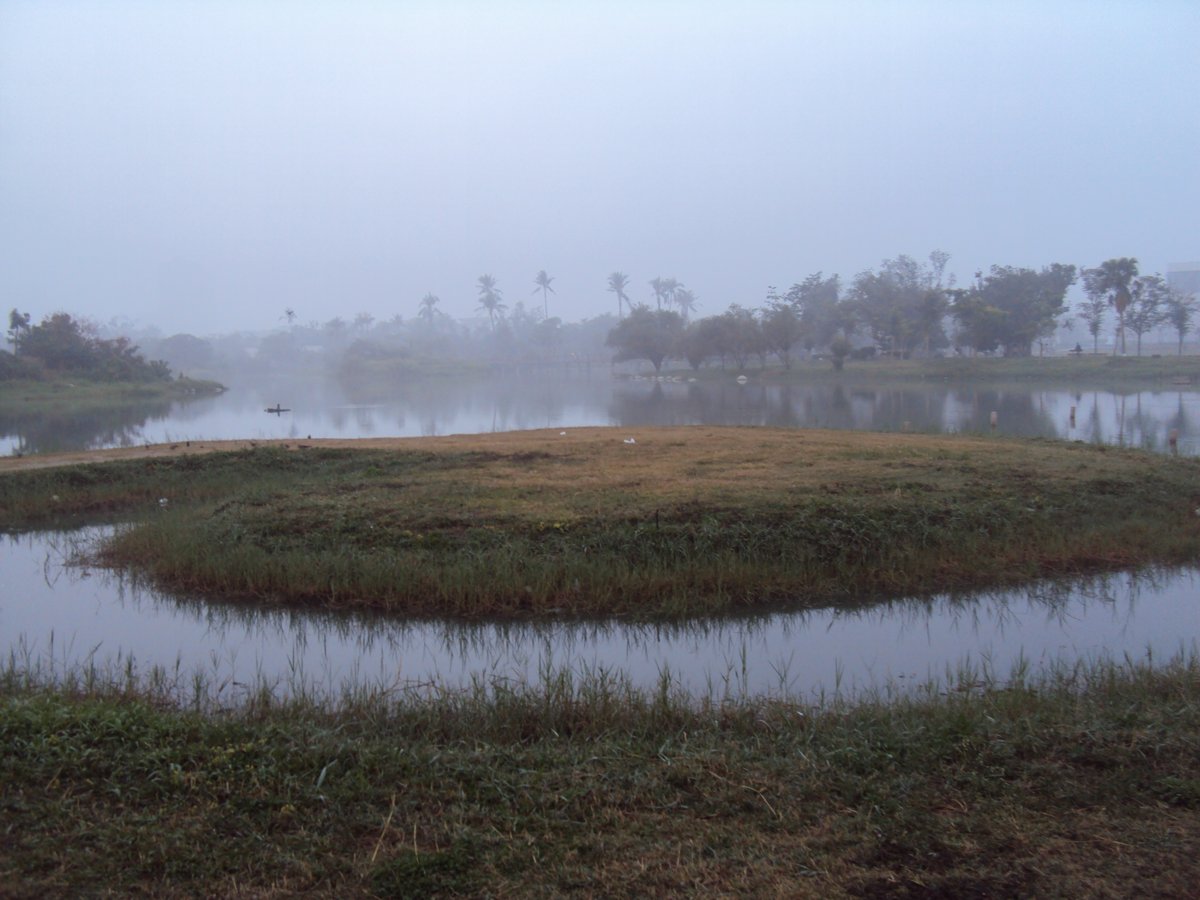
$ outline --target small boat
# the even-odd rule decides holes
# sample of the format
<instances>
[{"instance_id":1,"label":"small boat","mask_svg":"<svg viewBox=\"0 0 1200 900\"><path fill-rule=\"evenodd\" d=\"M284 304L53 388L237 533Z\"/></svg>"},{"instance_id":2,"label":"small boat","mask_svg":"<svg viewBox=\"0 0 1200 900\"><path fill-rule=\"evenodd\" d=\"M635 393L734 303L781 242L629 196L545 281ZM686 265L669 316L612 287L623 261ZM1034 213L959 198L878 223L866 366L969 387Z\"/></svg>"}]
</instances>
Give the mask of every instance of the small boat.
<instances>
[{"instance_id":1,"label":"small boat","mask_svg":"<svg viewBox=\"0 0 1200 900\"><path fill-rule=\"evenodd\" d=\"M288 408L284 408L278 404L274 407L269 407L265 409L265 412L273 414L278 414L292 411Z\"/></svg>"}]
</instances>

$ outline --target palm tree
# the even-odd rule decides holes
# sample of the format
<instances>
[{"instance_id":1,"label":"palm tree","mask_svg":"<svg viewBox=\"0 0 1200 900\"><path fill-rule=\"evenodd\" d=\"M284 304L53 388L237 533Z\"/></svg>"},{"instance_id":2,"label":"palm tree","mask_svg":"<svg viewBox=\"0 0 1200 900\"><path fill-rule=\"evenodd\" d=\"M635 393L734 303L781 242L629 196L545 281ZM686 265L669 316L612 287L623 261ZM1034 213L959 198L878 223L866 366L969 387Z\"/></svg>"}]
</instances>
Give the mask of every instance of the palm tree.
<instances>
[{"instance_id":1,"label":"palm tree","mask_svg":"<svg viewBox=\"0 0 1200 900\"><path fill-rule=\"evenodd\" d=\"M547 293L555 293L550 283L555 279L547 274L545 270L540 270L537 274L534 279L536 287L533 293L537 294L538 290L542 291L544 306L544 317L548 319L548 302Z\"/></svg>"},{"instance_id":2,"label":"palm tree","mask_svg":"<svg viewBox=\"0 0 1200 900\"><path fill-rule=\"evenodd\" d=\"M649 282L655 296L657 310L661 311L662 307L662 303L669 293L667 285L667 279L657 277L650 280Z\"/></svg>"},{"instance_id":3,"label":"palm tree","mask_svg":"<svg viewBox=\"0 0 1200 900\"><path fill-rule=\"evenodd\" d=\"M480 297L480 305L476 308L488 311L492 331L495 332L495 318L498 313L502 313L506 307L501 300L502 293L497 286L496 279L489 274L483 274L477 280Z\"/></svg>"},{"instance_id":4,"label":"palm tree","mask_svg":"<svg viewBox=\"0 0 1200 900\"><path fill-rule=\"evenodd\" d=\"M675 302L676 292L683 286L673 277L668 278L656 277L649 282L655 295L657 308L661 310L664 303L669 305Z\"/></svg>"},{"instance_id":5,"label":"palm tree","mask_svg":"<svg viewBox=\"0 0 1200 900\"><path fill-rule=\"evenodd\" d=\"M1125 355L1125 313L1131 301L1130 285L1132 280L1138 275L1138 262L1136 258L1114 258L1104 262L1097 268L1083 270L1083 281L1085 292L1092 298L1107 297L1108 303L1116 309L1118 316L1118 331L1120 338L1120 353Z\"/></svg>"},{"instance_id":6,"label":"palm tree","mask_svg":"<svg viewBox=\"0 0 1200 900\"><path fill-rule=\"evenodd\" d=\"M680 285L673 291L673 300L679 311L683 317L685 322L688 321L690 313L694 312L697 307L697 301L693 291Z\"/></svg>"},{"instance_id":7,"label":"palm tree","mask_svg":"<svg viewBox=\"0 0 1200 900\"><path fill-rule=\"evenodd\" d=\"M615 271L608 276L608 291L616 293L618 300L618 306L619 318L623 317L623 303L629 303L629 298L625 292L625 289L628 285L628 276L621 272Z\"/></svg>"},{"instance_id":8,"label":"palm tree","mask_svg":"<svg viewBox=\"0 0 1200 900\"><path fill-rule=\"evenodd\" d=\"M422 319L429 324L432 324L437 314L436 307L440 300L437 296L431 293L427 293L422 299L419 304L418 317Z\"/></svg>"}]
</instances>

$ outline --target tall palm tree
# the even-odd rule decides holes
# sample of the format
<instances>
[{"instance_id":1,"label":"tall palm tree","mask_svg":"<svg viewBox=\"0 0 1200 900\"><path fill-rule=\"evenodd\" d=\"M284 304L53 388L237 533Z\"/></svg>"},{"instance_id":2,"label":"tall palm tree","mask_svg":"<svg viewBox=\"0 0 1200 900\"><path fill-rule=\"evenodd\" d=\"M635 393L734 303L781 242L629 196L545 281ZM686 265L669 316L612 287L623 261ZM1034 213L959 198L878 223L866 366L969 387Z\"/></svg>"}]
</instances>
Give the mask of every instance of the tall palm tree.
<instances>
[{"instance_id":1,"label":"tall palm tree","mask_svg":"<svg viewBox=\"0 0 1200 900\"><path fill-rule=\"evenodd\" d=\"M539 290L542 292L544 305L544 317L548 319L548 302L547 293L555 293L550 283L555 279L547 274L545 270L540 270L535 277L534 281L536 286L534 293L536 294Z\"/></svg>"},{"instance_id":2,"label":"tall palm tree","mask_svg":"<svg viewBox=\"0 0 1200 900\"><path fill-rule=\"evenodd\" d=\"M660 277L655 277L648 282L652 288L655 297L657 310L661 311L663 300L667 297L669 292L667 284L668 280Z\"/></svg>"},{"instance_id":3,"label":"tall palm tree","mask_svg":"<svg viewBox=\"0 0 1200 900\"><path fill-rule=\"evenodd\" d=\"M694 312L697 307L697 300L693 291L680 285L673 291L673 300L685 322L689 319L690 313Z\"/></svg>"},{"instance_id":4,"label":"tall palm tree","mask_svg":"<svg viewBox=\"0 0 1200 900\"><path fill-rule=\"evenodd\" d=\"M623 304L629 303L629 298L625 292L625 289L628 285L628 276L621 272L615 271L608 276L608 291L616 293L618 301L618 308L619 318L623 317Z\"/></svg>"},{"instance_id":5,"label":"tall palm tree","mask_svg":"<svg viewBox=\"0 0 1200 900\"><path fill-rule=\"evenodd\" d=\"M428 324L432 324L437 314L436 307L440 300L437 296L431 293L427 293L422 299L419 304L418 317L422 319Z\"/></svg>"},{"instance_id":6,"label":"tall palm tree","mask_svg":"<svg viewBox=\"0 0 1200 900\"><path fill-rule=\"evenodd\" d=\"M495 318L498 313L502 313L506 307L501 300L502 292L497 286L496 279L488 273L478 277L477 281L480 298L480 304L477 309L488 311L492 331L495 332Z\"/></svg>"},{"instance_id":7,"label":"tall palm tree","mask_svg":"<svg viewBox=\"0 0 1200 900\"><path fill-rule=\"evenodd\" d=\"M1120 352L1125 355L1125 313L1131 301L1132 296L1130 290L1131 282L1138 274L1138 262L1136 258L1115 258L1103 262L1099 267L1092 269L1084 269L1082 274L1085 292L1092 298L1107 297L1108 303L1116 309L1118 316L1118 331L1120 339Z\"/></svg>"}]
</instances>

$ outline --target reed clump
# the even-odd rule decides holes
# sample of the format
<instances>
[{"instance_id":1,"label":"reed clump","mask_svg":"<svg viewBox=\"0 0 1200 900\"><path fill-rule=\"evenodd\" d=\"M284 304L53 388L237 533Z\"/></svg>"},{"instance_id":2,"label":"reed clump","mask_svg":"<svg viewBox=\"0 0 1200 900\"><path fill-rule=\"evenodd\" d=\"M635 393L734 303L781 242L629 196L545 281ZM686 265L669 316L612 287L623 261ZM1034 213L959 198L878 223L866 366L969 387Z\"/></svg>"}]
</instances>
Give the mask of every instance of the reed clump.
<instances>
[{"instance_id":1,"label":"reed clump","mask_svg":"<svg viewBox=\"0 0 1200 900\"><path fill-rule=\"evenodd\" d=\"M633 432L605 429L408 440L381 447L268 446L231 452L192 454L0 475L8 527L20 527L48 514L126 518L131 521L100 551L100 558L176 590L335 606L357 606L455 617L553 614L671 616L777 604L857 603L867 598L1005 585L1042 577L1148 564L1192 562L1200 549L1200 460L1057 442L761 429L661 428Z\"/></svg>"}]
</instances>

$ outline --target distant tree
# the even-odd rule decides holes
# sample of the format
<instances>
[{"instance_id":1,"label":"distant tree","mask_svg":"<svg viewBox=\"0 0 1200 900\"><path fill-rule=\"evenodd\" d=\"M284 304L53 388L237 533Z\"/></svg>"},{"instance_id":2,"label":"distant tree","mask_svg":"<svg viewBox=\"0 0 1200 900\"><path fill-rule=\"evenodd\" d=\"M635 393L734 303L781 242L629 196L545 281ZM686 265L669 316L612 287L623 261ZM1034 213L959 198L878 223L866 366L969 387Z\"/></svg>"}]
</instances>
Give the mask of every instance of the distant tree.
<instances>
[{"instance_id":1,"label":"distant tree","mask_svg":"<svg viewBox=\"0 0 1200 900\"><path fill-rule=\"evenodd\" d=\"M1131 282L1138 274L1138 262L1136 258L1114 258L1106 261L1096 268L1083 270L1082 275L1084 290L1090 298L1102 297L1116 310L1118 317L1118 331L1121 355L1126 353L1125 338L1125 313L1131 301ZM1118 350L1114 344L1114 353Z\"/></svg>"},{"instance_id":2,"label":"distant tree","mask_svg":"<svg viewBox=\"0 0 1200 900\"><path fill-rule=\"evenodd\" d=\"M549 319L548 310L548 293L555 293L550 283L555 279L549 276L545 270L540 270L535 277L534 281L537 286L534 291L535 295L540 290L542 294L544 307L543 314L545 318Z\"/></svg>"},{"instance_id":3,"label":"distant tree","mask_svg":"<svg viewBox=\"0 0 1200 900\"><path fill-rule=\"evenodd\" d=\"M849 341L845 336L839 335L830 343L830 349L833 367L837 371L842 371L844 367L844 361L851 351L851 345Z\"/></svg>"},{"instance_id":4,"label":"distant tree","mask_svg":"<svg viewBox=\"0 0 1200 900\"><path fill-rule=\"evenodd\" d=\"M21 342L22 354L35 357L41 361L46 368L55 371L84 373L94 368L96 336L94 327L67 314L59 312L47 317L39 324L31 327Z\"/></svg>"},{"instance_id":5,"label":"distant tree","mask_svg":"<svg viewBox=\"0 0 1200 900\"><path fill-rule=\"evenodd\" d=\"M782 299L797 309L800 313L804 345L810 349L828 346L839 334L846 338L853 331L855 322L852 307L840 301L840 280L836 274L826 279L820 271L808 276L803 282L792 285Z\"/></svg>"},{"instance_id":6,"label":"distant tree","mask_svg":"<svg viewBox=\"0 0 1200 900\"><path fill-rule=\"evenodd\" d=\"M1166 305L1168 294L1168 286L1160 274L1141 276L1134 278L1130 286L1130 301L1125 313L1126 325L1136 336L1136 355L1140 356L1143 335L1164 322L1167 315Z\"/></svg>"},{"instance_id":7,"label":"distant tree","mask_svg":"<svg viewBox=\"0 0 1200 900\"><path fill-rule=\"evenodd\" d=\"M286 307L282 317L286 322L289 327L292 327L298 315L292 307Z\"/></svg>"},{"instance_id":8,"label":"distant tree","mask_svg":"<svg viewBox=\"0 0 1200 900\"><path fill-rule=\"evenodd\" d=\"M13 355L20 355L22 341L28 334L31 327L30 323L31 319L29 312L21 313L14 307L10 312L9 319L9 328L7 332L7 336L10 344L13 348Z\"/></svg>"},{"instance_id":9,"label":"distant tree","mask_svg":"<svg viewBox=\"0 0 1200 900\"><path fill-rule=\"evenodd\" d=\"M154 350L155 354L168 361L173 368L180 370L202 368L213 365L216 355L213 347L210 342L190 334L179 333L159 341Z\"/></svg>"},{"instance_id":10,"label":"distant tree","mask_svg":"<svg viewBox=\"0 0 1200 900\"><path fill-rule=\"evenodd\" d=\"M1094 295L1087 293L1086 298L1078 304L1076 308L1088 331L1093 336L1093 354L1098 353L1098 337L1103 328L1109 307L1108 298L1103 294Z\"/></svg>"},{"instance_id":11,"label":"distant tree","mask_svg":"<svg viewBox=\"0 0 1200 900\"><path fill-rule=\"evenodd\" d=\"M1192 330L1193 321L1197 307L1197 299L1195 295L1175 288L1169 288L1166 301L1166 321L1178 335L1178 355L1182 355L1183 342L1187 333Z\"/></svg>"},{"instance_id":12,"label":"distant tree","mask_svg":"<svg viewBox=\"0 0 1200 900\"><path fill-rule=\"evenodd\" d=\"M691 313L695 311L697 307L697 300L693 291L680 285L672 292L672 298L675 305L683 317L685 322L689 319Z\"/></svg>"},{"instance_id":13,"label":"distant tree","mask_svg":"<svg viewBox=\"0 0 1200 900\"><path fill-rule=\"evenodd\" d=\"M972 289L952 291L952 313L960 327L959 335L973 350L989 352L1003 346L1005 356L1029 356L1035 340L1053 333L1059 318L1066 311L1065 294L1076 278L1074 266L1053 264L1038 271L1026 268L993 266L987 277L978 272Z\"/></svg>"},{"instance_id":14,"label":"distant tree","mask_svg":"<svg viewBox=\"0 0 1200 900\"><path fill-rule=\"evenodd\" d=\"M857 275L851 290L851 299L855 313L867 326L878 347L889 353L907 355L918 347L923 347L926 353L947 344L942 322L948 309L948 293L940 284L941 273L930 266L924 266L905 254L893 259L885 260L878 271L867 271Z\"/></svg>"},{"instance_id":15,"label":"distant tree","mask_svg":"<svg viewBox=\"0 0 1200 900\"><path fill-rule=\"evenodd\" d=\"M657 372L661 370L663 361L675 352L684 331L683 317L673 311L651 310L639 305L608 334L606 344L616 349L615 361L642 359L649 360Z\"/></svg>"},{"instance_id":16,"label":"distant tree","mask_svg":"<svg viewBox=\"0 0 1200 900\"><path fill-rule=\"evenodd\" d=\"M764 354L767 348L761 325L753 311L733 303L729 309L718 318L721 324L719 332L720 352L732 356L739 370L745 370L751 356Z\"/></svg>"},{"instance_id":17,"label":"distant tree","mask_svg":"<svg viewBox=\"0 0 1200 900\"><path fill-rule=\"evenodd\" d=\"M427 324L432 325L436 317L438 312L436 308L441 299L431 293L427 293L420 301L417 316Z\"/></svg>"},{"instance_id":18,"label":"distant tree","mask_svg":"<svg viewBox=\"0 0 1200 900\"><path fill-rule=\"evenodd\" d=\"M142 381L169 378L171 374L168 365L161 361L146 361L132 342L123 336L107 340L99 338L93 326L60 312L47 317L39 324L28 328L20 339L21 356L39 360L44 368L51 371L75 374L103 381Z\"/></svg>"},{"instance_id":19,"label":"distant tree","mask_svg":"<svg viewBox=\"0 0 1200 900\"><path fill-rule=\"evenodd\" d=\"M656 277L649 282L655 297L656 309L661 310L664 304L668 306L674 303L676 292L683 287L678 280L672 277Z\"/></svg>"},{"instance_id":20,"label":"distant tree","mask_svg":"<svg viewBox=\"0 0 1200 900\"><path fill-rule=\"evenodd\" d=\"M663 302L669 295L670 289L668 286L668 280L660 277L654 277L649 283L652 289L656 303L656 309L661 311Z\"/></svg>"},{"instance_id":21,"label":"distant tree","mask_svg":"<svg viewBox=\"0 0 1200 900\"><path fill-rule=\"evenodd\" d=\"M489 274L483 274L477 280L480 302L478 309L487 311L493 333L496 329L496 316L502 314L507 307L502 301L502 292L497 286L496 279Z\"/></svg>"},{"instance_id":22,"label":"distant tree","mask_svg":"<svg viewBox=\"0 0 1200 900\"><path fill-rule=\"evenodd\" d=\"M801 315L796 306L780 299L771 301L762 318L762 332L765 346L777 355L785 369L790 369L792 348L803 340L804 330Z\"/></svg>"},{"instance_id":23,"label":"distant tree","mask_svg":"<svg viewBox=\"0 0 1200 900\"><path fill-rule=\"evenodd\" d=\"M353 327L355 331L368 331L374 322L374 316L366 312L361 312L355 315L353 323Z\"/></svg>"},{"instance_id":24,"label":"distant tree","mask_svg":"<svg viewBox=\"0 0 1200 900\"><path fill-rule=\"evenodd\" d=\"M687 324L679 345L679 352L693 370L698 370L708 359L719 354L720 339L719 335L720 325L716 317L707 317Z\"/></svg>"},{"instance_id":25,"label":"distant tree","mask_svg":"<svg viewBox=\"0 0 1200 900\"><path fill-rule=\"evenodd\" d=\"M616 294L618 301L618 318L623 318L623 305L630 302L625 290L628 285L628 276L619 271L615 271L608 276L608 285L607 290Z\"/></svg>"}]
</instances>

